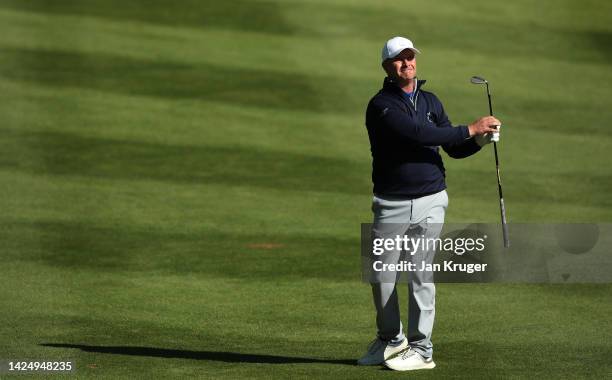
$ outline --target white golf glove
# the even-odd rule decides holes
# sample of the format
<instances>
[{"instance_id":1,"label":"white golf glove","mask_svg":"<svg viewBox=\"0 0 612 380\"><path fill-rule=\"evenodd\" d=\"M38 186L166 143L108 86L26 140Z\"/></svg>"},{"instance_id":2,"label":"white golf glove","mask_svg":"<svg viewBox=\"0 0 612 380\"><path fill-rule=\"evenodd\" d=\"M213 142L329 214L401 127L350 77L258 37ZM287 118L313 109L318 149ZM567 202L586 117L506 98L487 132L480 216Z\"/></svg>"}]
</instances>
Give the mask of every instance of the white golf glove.
<instances>
[{"instance_id":1,"label":"white golf glove","mask_svg":"<svg viewBox=\"0 0 612 380\"><path fill-rule=\"evenodd\" d=\"M493 142L499 142L500 138L500 132L501 126L500 124L497 128L498 132L490 133L488 133L484 135L479 135L475 137L476 143L481 147L482 147Z\"/></svg>"}]
</instances>

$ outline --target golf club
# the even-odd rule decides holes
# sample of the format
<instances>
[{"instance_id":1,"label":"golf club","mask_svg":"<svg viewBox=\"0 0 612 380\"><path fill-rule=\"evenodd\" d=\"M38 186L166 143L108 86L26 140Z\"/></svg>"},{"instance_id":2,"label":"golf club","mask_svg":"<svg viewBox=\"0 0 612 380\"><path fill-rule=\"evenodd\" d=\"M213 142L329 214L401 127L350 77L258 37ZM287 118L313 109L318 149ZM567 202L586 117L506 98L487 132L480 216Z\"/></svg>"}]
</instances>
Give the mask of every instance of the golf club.
<instances>
[{"instance_id":1,"label":"golf club","mask_svg":"<svg viewBox=\"0 0 612 380\"><path fill-rule=\"evenodd\" d=\"M505 208L503 197L502 190L500 175L499 162L496 141L493 141L495 160L497 176L498 189L500 202L500 206L504 247L508 248L510 243L509 240ZM490 115L493 116L491 97L488 81L482 77L476 76L471 77L471 83L476 84L485 84L488 98L488 103L489 107Z\"/></svg>"}]
</instances>

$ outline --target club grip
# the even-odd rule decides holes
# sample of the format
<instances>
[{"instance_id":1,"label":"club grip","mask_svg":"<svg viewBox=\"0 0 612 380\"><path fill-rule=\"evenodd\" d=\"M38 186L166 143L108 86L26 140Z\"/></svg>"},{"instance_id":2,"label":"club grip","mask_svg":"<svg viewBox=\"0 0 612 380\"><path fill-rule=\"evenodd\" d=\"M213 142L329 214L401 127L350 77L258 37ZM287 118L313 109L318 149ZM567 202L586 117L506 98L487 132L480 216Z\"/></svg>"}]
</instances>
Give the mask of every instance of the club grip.
<instances>
[{"instance_id":1,"label":"club grip","mask_svg":"<svg viewBox=\"0 0 612 380\"><path fill-rule=\"evenodd\" d=\"M501 125L499 126L497 126L497 132L492 132L491 135L491 141L494 142L499 142L500 138L500 129Z\"/></svg>"}]
</instances>

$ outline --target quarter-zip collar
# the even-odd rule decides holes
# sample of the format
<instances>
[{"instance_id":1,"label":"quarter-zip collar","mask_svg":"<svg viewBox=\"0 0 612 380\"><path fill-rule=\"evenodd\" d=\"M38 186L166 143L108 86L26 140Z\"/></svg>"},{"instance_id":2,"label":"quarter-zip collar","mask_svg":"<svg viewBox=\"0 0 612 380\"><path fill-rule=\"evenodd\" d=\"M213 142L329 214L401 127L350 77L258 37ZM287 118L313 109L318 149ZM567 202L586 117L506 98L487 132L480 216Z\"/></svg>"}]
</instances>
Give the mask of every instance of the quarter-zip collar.
<instances>
[{"instance_id":1,"label":"quarter-zip collar","mask_svg":"<svg viewBox=\"0 0 612 380\"><path fill-rule=\"evenodd\" d=\"M416 85L412 97L412 101L408 101L406 98L405 93L393 80L386 76L383 83L383 89L391 91L400 97L402 101L409 105L416 113L418 108L417 108L419 92L420 88L426 83L426 80L418 80L418 78L415 78Z\"/></svg>"}]
</instances>

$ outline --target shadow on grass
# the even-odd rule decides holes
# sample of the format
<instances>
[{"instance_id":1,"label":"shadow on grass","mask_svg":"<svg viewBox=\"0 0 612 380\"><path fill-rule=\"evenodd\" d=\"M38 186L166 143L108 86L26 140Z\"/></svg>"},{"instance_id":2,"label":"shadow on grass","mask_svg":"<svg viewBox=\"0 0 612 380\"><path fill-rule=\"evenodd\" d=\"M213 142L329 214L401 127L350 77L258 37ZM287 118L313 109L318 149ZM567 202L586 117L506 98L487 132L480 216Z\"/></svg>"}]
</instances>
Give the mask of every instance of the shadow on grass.
<instances>
[{"instance_id":1,"label":"shadow on grass","mask_svg":"<svg viewBox=\"0 0 612 380\"><path fill-rule=\"evenodd\" d=\"M143 22L173 27L216 28L245 31L255 31L259 33L288 35L293 33L292 27L285 21L280 4L270 1L262 1L234 0L230 2L220 2L193 0L184 0L171 4L164 0L134 0L127 2L119 0L96 0L90 1L56 0L52 1L42 0L9 0L1 2L1 8L41 14L50 17L48 15L93 17L112 21Z\"/></svg>"},{"instance_id":2,"label":"shadow on grass","mask_svg":"<svg viewBox=\"0 0 612 380\"><path fill-rule=\"evenodd\" d=\"M324 359L281 356L261 354L250 354L230 352L212 351L198 351L169 349L149 347L125 346L98 346L55 343L42 343L40 346L60 348L70 348L79 349L86 352L136 356L189 359L198 360L217 361L231 363L250 363L273 364L289 364L312 363L336 364L345 365L356 365L355 359Z\"/></svg>"},{"instance_id":3,"label":"shadow on grass","mask_svg":"<svg viewBox=\"0 0 612 380\"><path fill-rule=\"evenodd\" d=\"M165 0L133 0L128 2L117 0L94 0L86 1L64 0L3 0L0 5L2 9L29 12L47 17L54 16L78 16L112 21L137 22L180 28L217 29L260 33L269 35L319 37L325 46L324 38L339 37L380 42L389 37L388 30L404 30L406 18L412 16L409 8L403 11L351 4L352 6L302 2L289 2L236 0L229 2L186 0L175 2L170 7ZM439 49L452 49L472 51L482 51L484 46L488 53L529 58L536 56L551 58L573 63L578 61L610 64L610 32L592 26L590 30L569 29L566 24L570 19L540 25L526 19L510 17L503 19L473 21L472 11L466 9L462 12L443 13L426 11L418 18L411 18L411 33L421 36L420 44L434 45ZM536 2L528 6L518 6L508 11L528 14L541 11ZM67 28L73 27L76 35L82 36L81 23L76 22L67 26L65 22L58 27ZM431 28L432 20L441 25L453 25L453 28ZM305 20L300 22L290 20L292 13ZM479 38L464 38L465 35L479 36ZM534 44L535 38L542 43ZM565 54L570 49L573 54Z\"/></svg>"},{"instance_id":4,"label":"shadow on grass","mask_svg":"<svg viewBox=\"0 0 612 380\"><path fill-rule=\"evenodd\" d=\"M246 185L265 188L331 192L350 194L363 194L369 190L368 168L360 163L340 158L329 158L297 153L267 150L245 146L241 147L221 146L185 146L144 142L124 141L59 132L35 132L27 133L3 131L2 143L12 147L0 153L0 168L10 168L43 175L78 176L103 179L150 180L181 184L225 184L235 186ZM25 148L34 154L23 154Z\"/></svg>"},{"instance_id":5,"label":"shadow on grass","mask_svg":"<svg viewBox=\"0 0 612 380\"><path fill-rule=\"evenodd\" d=\"M600 58L600 62L604 62L609 66L612 59L612 32L596 30L590 31L584 31L577 34L583 37L589 44L592 48L591 52L596 52L599 58Z\"/></svg>"},{"instance_id":6,"label":"shadow on grass","mask_svg":"<svg viewBox=\"0 0 612 380\"><path fill-rule=\"evenodd\" d=\"M346 90L338 78L308 74L296 71L289 73L272 70L234 67L230 64L224 65L165 61L161 58L142 59L111 54L47 49L15 48L3 47L0 74L9 78L52 88L77 88L124 95L141 96L174 100L195 99L238 105L256 106L281 109L334 112L353 112L362 110L367 99Z\"/></svg>"},{"instance_id":7,"label":"shadow on grass","mask_svg":"<svg viewBox=\"0 0 612 380\"><path fill-rule=\"evenodd\" d=\"M354 281L360 278L359 267L353 253L359 246L358 239L323 236L258 234L256 230L227 233L204 230L198 232L178 231L121 226L99 226L84 220L66 221L40 221L36 222L0 219L0 225L7 227L0 229L0 239L3 243L3 264L14 262L27 263L44 263L51 267L67 268L73 271L89 268L99 274L108 273L164 273L174 275L187 273L208 277L239 278L250 281L256 279L285 279L316 278L335 281ZM266 243L278 244L276 248L265 248Z\"/></svg>"}]
</instances>

